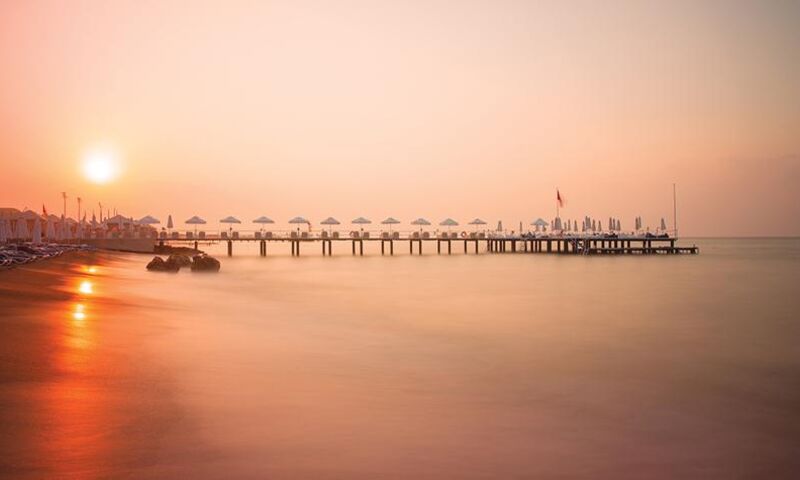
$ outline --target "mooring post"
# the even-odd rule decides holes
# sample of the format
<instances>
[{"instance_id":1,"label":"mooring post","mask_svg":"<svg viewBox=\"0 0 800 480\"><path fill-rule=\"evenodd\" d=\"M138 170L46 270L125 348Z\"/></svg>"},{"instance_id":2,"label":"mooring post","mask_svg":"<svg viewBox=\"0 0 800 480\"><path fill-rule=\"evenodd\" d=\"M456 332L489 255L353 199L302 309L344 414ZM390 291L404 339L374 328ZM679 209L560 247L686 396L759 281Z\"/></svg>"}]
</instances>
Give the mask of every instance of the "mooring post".
<instances>
[{"instance_id":1,"label":"mooring post","mask_svg":"<svg viewBox=\"0 0 800 480\"><path fill-rule=\"evenodd\" d=\"M479 252L479 240L475 240L474 249L475 247L475 254L478 254Z\"/></svg>"},{"instance_id":2,"label":"mooring post","mask_svg":"<svg viewBox=\"0 0 800 480\"><path fill-rule=\"evenodd\" d=\"M229 240L227 242L227 253L229 257L232 256L232 242L233 241Z\"/></svg>"}]
</instances>

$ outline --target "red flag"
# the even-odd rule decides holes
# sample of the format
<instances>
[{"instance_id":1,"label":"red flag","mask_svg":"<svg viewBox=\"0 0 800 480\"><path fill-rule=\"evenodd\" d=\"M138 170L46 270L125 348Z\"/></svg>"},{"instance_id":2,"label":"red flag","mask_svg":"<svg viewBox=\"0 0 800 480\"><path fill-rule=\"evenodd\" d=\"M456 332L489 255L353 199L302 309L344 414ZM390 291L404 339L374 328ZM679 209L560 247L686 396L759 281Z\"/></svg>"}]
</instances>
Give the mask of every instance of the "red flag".
<instances>
[{"instance_id":1,"label":"red flag","mask_svg":"<svg viewBox=\"0 0 800 480\"><path fill-rule=\"evenodd\" d=\"M557 200L559 207L562 207L563 209L564 204L563 200L560 194L560 192L557 188Z\"/></svg>"}]
</instances>

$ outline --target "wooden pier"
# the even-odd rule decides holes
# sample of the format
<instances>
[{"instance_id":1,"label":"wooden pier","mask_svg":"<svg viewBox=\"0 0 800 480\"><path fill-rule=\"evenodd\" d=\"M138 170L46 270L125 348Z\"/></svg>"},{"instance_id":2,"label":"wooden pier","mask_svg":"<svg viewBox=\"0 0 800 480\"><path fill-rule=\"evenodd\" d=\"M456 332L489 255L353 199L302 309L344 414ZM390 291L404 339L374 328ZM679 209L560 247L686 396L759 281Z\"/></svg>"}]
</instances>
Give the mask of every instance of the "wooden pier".
<instances>
[{"instance_id":1,"label":"wooden pier","mask_svg":"<svg viewBox=\"0 0 800 480\"><path fill-rule=\"evenodd\" d=\"M380 243L381 255L395 255L395 247L407 243L409 255L422 255L424 251L432 251L433 243L437 254L451 255L456 245L463 244L463 254L500 253L561 254L568 255L617 255L698 254L699 250L697 246L685 247L677 245L678 238L647 236L603 237L597 236L580 237L576 236L552 237L472 237L460 238L451 236L443 237L368 237L346 238L315 236L272 236L265 238L257 236L211 237L195 238L183 236L156 239L159 245L192 243L196 249L202 244L226 243L228 257L233 255L234 243L251 242L259 243L259 256L266 256L269 244L290 242L292 256L299 256L302 250L319 244L323 256L333 256L334 246L350 243L349 249L352 256L364 256L364 242Z\"/></svg>"}]
</instances>

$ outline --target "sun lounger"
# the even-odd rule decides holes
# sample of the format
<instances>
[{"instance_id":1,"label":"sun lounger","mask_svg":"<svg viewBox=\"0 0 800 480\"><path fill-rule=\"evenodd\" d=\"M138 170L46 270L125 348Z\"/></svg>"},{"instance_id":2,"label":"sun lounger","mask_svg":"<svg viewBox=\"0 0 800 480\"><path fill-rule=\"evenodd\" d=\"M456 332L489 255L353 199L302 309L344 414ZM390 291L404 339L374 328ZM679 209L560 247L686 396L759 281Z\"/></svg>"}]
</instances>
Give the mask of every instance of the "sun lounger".
<instances>
[{"instance_id":1,"label":"sun lounger","mask_svg":"<svg viewBox=\"0 0 800 480\"><path fill-rule=\"evenodd\" d=\"M458 236L457 232L454 232L450 233L450 238L455 239L459 238L458 237Z\"/></svg>"},{"instance_id":2,"label":"sun lounger","mask_svg":"<svg viewBox=\"0 0 800 480\"><path fill-rule=\"evenodd\" d=\"M174 239L179 239L180 237L180 236L179 232L175 231L171 233L171 238Z\"/></svg>"},{"instance_id":3,"label":"sun lounger","mask_svg":"<svg viewBox=\"0 0 800 480\"><path fill-rule=\"evenodd\" d=\"M334 231L333 233L332 231L332 238L337 239L339 238L339 233L338 231Z\"/></svg>"},{"instance_id":4,"label":"sun lounger","mask_svg":"<svg viewBox=\"0 0 800 480\"><path fill-rule=\"evenodd\" d=\"M412 238L415 239L419 239L420 237L420 232L416 232L416 231L412 233Z\"/></svg>"},{"instance_id":5,"label":"sun lounger","mask_svg":"<svg viewBox=\"0 0 800 480\"><path fill-rule=\"evenodd\" d=\"M382 232L381 234L381 238L384 239L389 239L389 232Z\"/></svg>"},{"instance_id":6,"label":"sun lounger","mask_svg":"<svg viewBox=\"0 0 800 480\"><path fill-rule=\"evenodd\" d=\"M323 230L320 235L320 236L322 239L326 239L330 236L329 235L328 231Z\"/></svg>"},{"instance_id":7,"label":"sun lounger","mask_svg":"<svg viewBox=\"0 0 800 480\"><path fill-rule=\"evenodd\" d=\"M224 231L220 232L220 238L223 239L227 239L228 237L228 232Z\"/></svg>"},{"instance_id":8,"label":"sun lounger","mask_svg":"<svg viewBox=\"0 0 800 480\"><path fill-rule=\"evenodd\" d=\"M400 237L400 236L399 232L393 232L392 234L392 238L395 239L399 239Z\"/></svg>"},{"instance_id":9,"label":"sun lounger","mask_svg":"<svg viewBox=\"0 0 800 480\"><path fill-rule=\"evenodd\" d=\"M205 231L202 231L198 232L198 238L201 239L205 239L206 237L206 233Z\"/></svg>"},{"instance_id":10,"label":"sun lounger","mask_svg":"<svg viewBox=\"0 0 800 480\"><path fill-rule=\"evenodd\" d=\"M254 238L257 239L261 239L262 237L261 232L255 232L254 234Z\"/></svg>"},{"instance_id":11,"label":"sun lounger","mask_svg":"<svg viewBox=\"0 0 800 480\"><path fill-rule=\"evenodd\" d=\"M298 232L294 231L293 230L290 234L290 238L294 239L298 238Z\"/></svg>"},{"instance_id":12,"label":"sun lounger","mask_svg":"<svg viewBox=\"0 0 800 480\"><path fill-rule=\"evenodd\" d=\"M270 233L269 231L264 233L264 237L270 239L268 238L272 238L273 235L271 231Z\"/></svg>"},{"instance_id":13,"label":"sun lounger","mask_svg":"<svg viewBox=\"0 0 800 480\"><path fill-rule=\"evenodd\" d=\"M363 232L363 238L365 239L369 239L370 237L370 236L369 232Z\"/></svg>"},{"instance_id":14,"label":"sun lounger","mask_svg":"<svg viewBox=\"0 0 800 480\"><path fill-rule=\"evenodd\" d=\"M232 234L232 238L234 239L238 239L239 237L239 232L237 231L233 231Z\"/></svg>"},{"instance_id":15,"label":"sun lounger","mask_svg":"<svg viewBox=\"0 0 800 480\"><path fill-rule=\"evenodd\" d=\"M187 232L186 235L186 239L188 239L190 240L194 238L194 236L193 232Z\"/></svg>"},{"instance_id":16,"label":"sun lounger","mask_svg":"<svg viewBox=\"0 0 800 480\"><path fill-rule=\"evenodd\" d=\"M423 232L422 234L422 238L425 239L429 239L430 237L430 233L428 232Z\"/></svg>"}]
</instances>

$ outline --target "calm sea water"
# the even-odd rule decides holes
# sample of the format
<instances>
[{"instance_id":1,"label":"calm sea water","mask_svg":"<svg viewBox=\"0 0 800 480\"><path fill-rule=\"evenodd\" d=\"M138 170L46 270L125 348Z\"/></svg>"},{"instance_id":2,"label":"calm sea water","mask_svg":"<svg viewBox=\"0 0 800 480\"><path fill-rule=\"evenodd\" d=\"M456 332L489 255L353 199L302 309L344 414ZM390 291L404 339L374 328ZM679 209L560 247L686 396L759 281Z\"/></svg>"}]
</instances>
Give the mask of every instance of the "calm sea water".
<instances>
[{"instance_id":1,"label":"calm sea water","mask_svg":"<svg viewBox=\"0 0 800 480\"><path fill-rule=\"evenodd\" d=\"M149 257L105 254L82 258L76 265L56 261L0 274L0 476L11 478L266 478L341 479L412 478L800 478L800 239L747 240L694 240L701 249L699 256L596 257L507 254L409 256L403 247L391 258L370 250L364 258L351 257L345 243L332 258L322 258L316 248L306 248L300 258L291 258L287 247L273 247L266 258L258 257L257 246L239 247L218 274L158 274L144 271Z\"/></svg>"}]
</instances>

